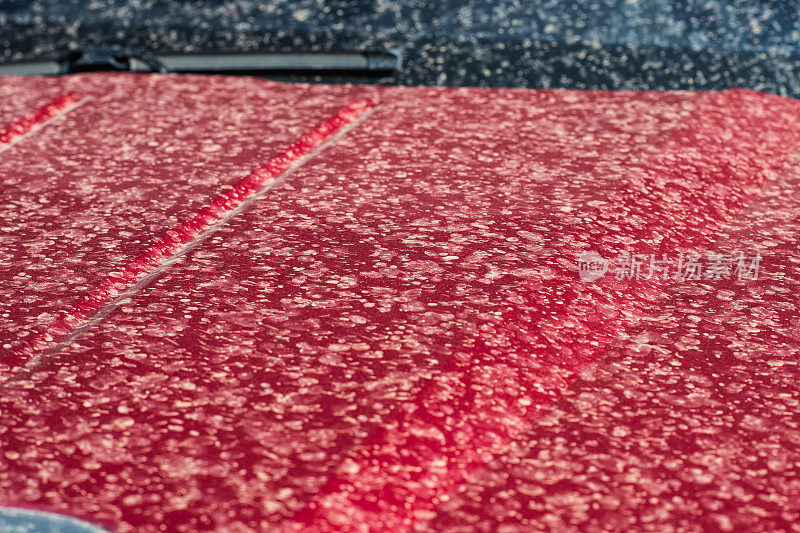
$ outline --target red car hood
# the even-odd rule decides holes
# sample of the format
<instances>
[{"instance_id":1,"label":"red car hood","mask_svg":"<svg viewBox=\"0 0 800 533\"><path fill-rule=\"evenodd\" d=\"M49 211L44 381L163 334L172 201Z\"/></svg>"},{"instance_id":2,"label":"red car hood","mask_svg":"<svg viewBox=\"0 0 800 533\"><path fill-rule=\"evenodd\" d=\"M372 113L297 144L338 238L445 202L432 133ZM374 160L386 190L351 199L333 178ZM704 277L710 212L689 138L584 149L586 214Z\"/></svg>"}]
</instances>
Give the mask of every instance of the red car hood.
<instances>
[{"instance_id":1,"label":"red car hood","mask_svg":"<svg viewBox=\"0 0 800 533\"><path fill-rule=\"evenodd\" d=\"M81 75L64 78L0 78L0 239L0 504L68 514L119 531L369 530L514 531L547 530L791 530L800 520L800 391L799 347L800 102L752 92L672 93L362 87L281 84L245 78L144 75Z\"/></svg>"}]
</instances>

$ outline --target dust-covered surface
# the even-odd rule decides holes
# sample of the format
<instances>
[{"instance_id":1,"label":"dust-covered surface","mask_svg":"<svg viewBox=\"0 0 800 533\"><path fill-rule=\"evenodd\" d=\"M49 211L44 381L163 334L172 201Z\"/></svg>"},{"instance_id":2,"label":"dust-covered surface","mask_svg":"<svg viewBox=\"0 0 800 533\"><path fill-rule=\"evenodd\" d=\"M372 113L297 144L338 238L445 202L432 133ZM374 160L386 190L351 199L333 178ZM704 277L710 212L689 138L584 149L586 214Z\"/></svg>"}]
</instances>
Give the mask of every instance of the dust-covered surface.
<instances>
[{"instance_id":1,"label":"dust-covered surface","mask_svg":"<svg viewBox=\"0 0 800 533\"><path fill-rule=\"evenodd\" d=\"M662 0L584 0L532 2L515 0L419 1L329 1L307 0L170 2L117 1L91 2L54 0L30 2L0 1L0 57L5 61L59 56L73 48L114 45L156 53L399 50L405 58L403 70L385 78L349 76L326 78L330 80L419 85L665 90L670 89L709 90L742 87L785 95L800 95L799 69L800 13L796 0L681 2Z\"/></svg>"},{"instance_id":2,"label":"dust-covered surface","mask_svg":"<svg viewBox=\"0 0 800 533\"><path fill-rule=\"evenodd\" d=\"M328 116L354 100L380 101L374 111L100 321L22 377L4 372L0 406L0 503L70 513L119 531L260 530L286 528L381 530L698 530L738 528L791 531L798 519L797 256L797 149L800 106L795 101L746 91L714 93L658 93L298 86L244 78L90 75L52 80L4 78L17 92L41 94L42 102L66 90L92 98L0 154L6 193L0 206L4 253L2 325L8 350L136 255L171 226ZM643 279L579 280L575 258L588 249L601 253L761 252L763 269L757 279ZM38 99L20 96L10 112L15 119Z\"/></svg>"}]
</instances>

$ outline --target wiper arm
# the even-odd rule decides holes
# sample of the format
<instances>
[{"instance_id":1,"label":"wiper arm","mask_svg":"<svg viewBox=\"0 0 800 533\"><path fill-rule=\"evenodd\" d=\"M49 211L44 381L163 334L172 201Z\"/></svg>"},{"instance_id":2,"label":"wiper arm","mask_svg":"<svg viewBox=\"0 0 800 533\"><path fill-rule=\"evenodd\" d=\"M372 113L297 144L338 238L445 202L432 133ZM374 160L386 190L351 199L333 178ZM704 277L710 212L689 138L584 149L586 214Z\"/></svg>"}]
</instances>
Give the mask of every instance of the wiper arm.
<instances>
[{"instance_id":1,"label":"wiper arm","mask_svg":"<svg viewBox=\"0 0 800 533\"><path fill-rule=\"evenodd\" d=\"M0 63L0 74L19 75L50 75L69 74L81 72L108 71L153 72L167 72L166 67L157 59L147 54L117 47L89 48L71 51L56 59L17 62L9 63Z\"/></svg>"},{"instance_id":2,"label":"wiper arm","mask_svg":"<svg viewBox=\"0 0 800 533\"><path fill-rule=\"evenodd\" d=\"M53 75L100 71L206 73L246 72L250 73L283 72L344 72L387 73L399 70L402 65L402 55L396 51L376 51L319 53L305 52L267 53L260 52L237 54L193 54L151 55L135 51L113 47L109 48L90 48L72 51L58 59L9 63L0 63L0 74L21 75Z\"/></svg>"}]
</instances>

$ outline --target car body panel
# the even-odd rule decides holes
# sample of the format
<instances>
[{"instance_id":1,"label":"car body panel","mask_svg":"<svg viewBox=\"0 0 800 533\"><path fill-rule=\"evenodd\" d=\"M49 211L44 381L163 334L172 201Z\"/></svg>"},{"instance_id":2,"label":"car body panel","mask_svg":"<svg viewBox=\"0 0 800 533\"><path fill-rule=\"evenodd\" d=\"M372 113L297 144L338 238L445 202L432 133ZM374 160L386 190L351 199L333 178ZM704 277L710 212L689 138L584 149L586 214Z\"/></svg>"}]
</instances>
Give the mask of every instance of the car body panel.
<instances>
[{"instance_id":1,"label":"car body panel","mask_svg":"<svg viewBox=\"0 0 800 533\"><path fill-rule=\"evenodd\" d=\"M48 319L142 253L175 225L348 103L370 100L370 111L267 189L251 191L253 199L169 257L164 268L120 300L102 300L95 322L81 323L67 343L55 338L4 377L0 411L0 485L7 505L40 505L125 531L293 529L340 530L593 528L598 530L645 529L651 524L790 528L797 513L796 503L796 363L795 197L798 102L752 92L688 93L349 87L281 84L243 78L89 75L56 80L7 79L6 83L79 90L109 105L77 108L0 155L13 187L41 186L29 194L46 199L64 194L46 176L84 188L86 207L106 230L87 244L70 244L83 219L72 203L5 216L23 229L4 235L4 247L19 248L11 267L70 288L71 298L23 284L6 295L9 335L47 331ZM764 249L764 270L760 279L580 279L575 264L581 252L665 254ZM27 253L24 242L40 242L39 225L49 224L52 243ZM16 298L52 309L15 316ZM774 427L771 447L754 444L767 420ZM727 486L727 497L708 495L707 483ZM75 284L73 268L88 279Z\"/></svg>"}]
</instances>

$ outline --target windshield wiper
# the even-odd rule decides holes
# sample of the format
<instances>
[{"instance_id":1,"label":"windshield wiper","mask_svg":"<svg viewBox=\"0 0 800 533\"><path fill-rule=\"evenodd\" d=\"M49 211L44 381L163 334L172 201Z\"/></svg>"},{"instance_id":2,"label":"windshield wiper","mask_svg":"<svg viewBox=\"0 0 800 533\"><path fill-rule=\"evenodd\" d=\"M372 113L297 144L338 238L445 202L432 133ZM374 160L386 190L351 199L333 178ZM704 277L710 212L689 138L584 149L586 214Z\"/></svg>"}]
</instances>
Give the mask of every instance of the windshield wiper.
<instances>
[{"instance_id":1,"label":"windshield wiper","mask_svg":"<svg viewBox=\"0 0 800 533\"><path fill-rule=\"evenodd\" d=\"M54 75L101 71L203 73L329 72L389 73L400 70L402 66L402 55L397 51L325 52L243 53L149 55L141 52L112 47L108 48L88 48L72 51L56 59L5 63L0 63L0 74L11 75Z\"/></svg>"}]
</instances>

